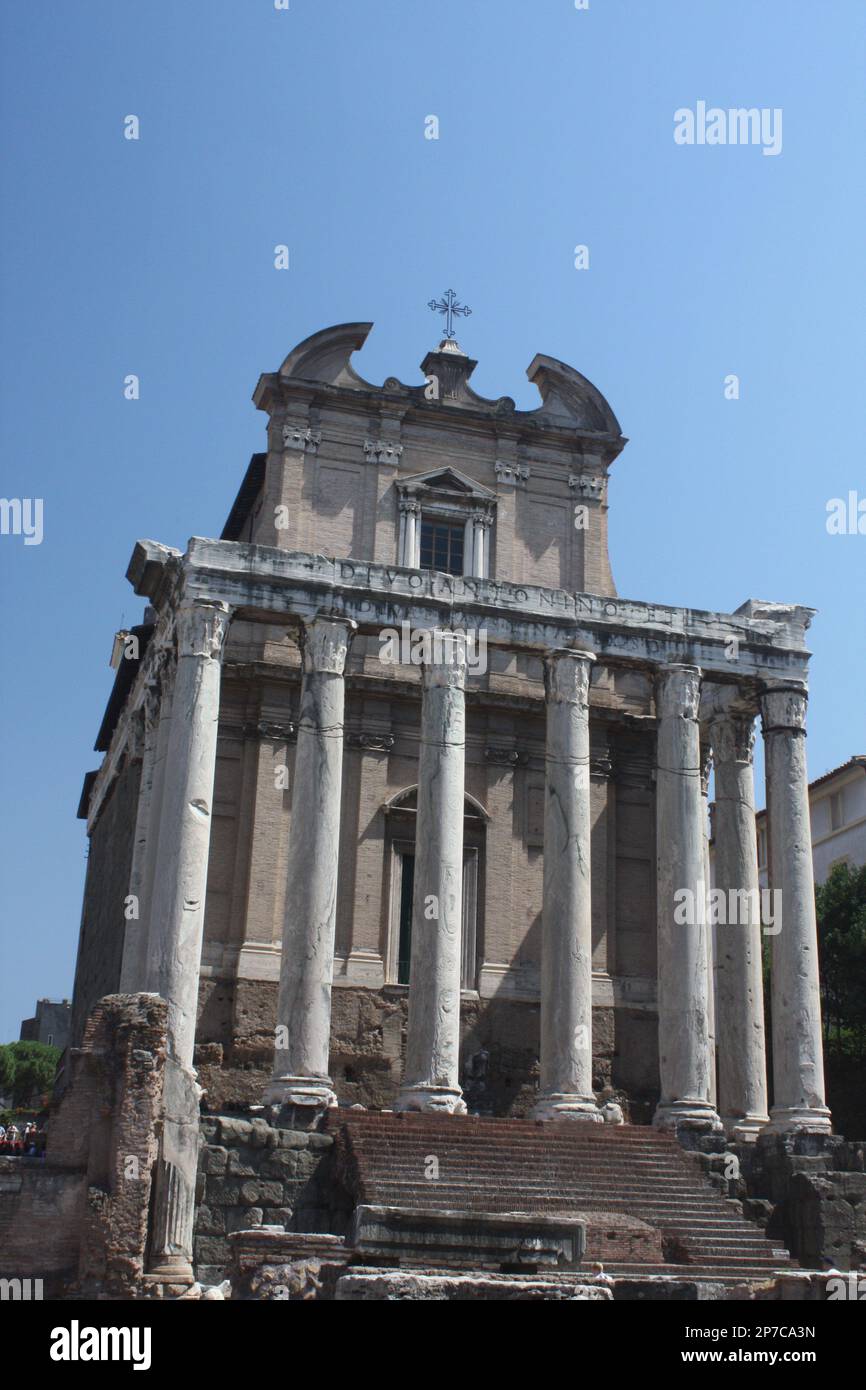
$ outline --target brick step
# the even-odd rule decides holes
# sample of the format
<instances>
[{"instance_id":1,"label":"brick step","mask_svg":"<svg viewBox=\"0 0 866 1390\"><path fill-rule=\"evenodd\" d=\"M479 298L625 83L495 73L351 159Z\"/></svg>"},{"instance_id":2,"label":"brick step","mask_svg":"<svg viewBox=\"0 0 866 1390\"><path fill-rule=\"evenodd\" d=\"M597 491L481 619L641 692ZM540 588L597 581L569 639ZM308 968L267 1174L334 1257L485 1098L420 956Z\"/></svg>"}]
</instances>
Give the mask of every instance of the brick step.
<instances>
[{"instance_id":1,"label":"brick step","mask_svg":"<svg viewBox=\"0 0 866 1390\"><path fill-rule=\"evenodd\" d=\"M496 1206L511 1201L518 1201L518 1211L527 1200L541 1200L567 1207L584 1200L597 1203L606 1199L625 1201L643 1200L651 1206L677 1207L685 1206L712 1215L719 1209L711 1197L706 1198L687 1190L681 1193L650 1194L615 1184L605 1185L576 1185L566 1190L560 1188L553 1196L546 1185L522 1184L513 1186L502 1184L467 1184L440 1179L428 1182L396 1178L381 1183L363 1184L365 1190L383 1193L412 1191L432 1200L438 1195L451 1194L477 1202L481 1199L496 1198ZM737 1219L737 1213L729 1213L732 1219Z\"/></svg>"},{"instance_id":2,"label":"brick step","mask_svg":"<svg viewBox=\"0 0 866 1390\"><path fill-rule=\"evenodd\" d=\"M436 1116L398 1116L355 1111L349 1118L332 1112L327 1123L336 1133L347 1181L357 1201L432 1210L461 1210L468 1213L520 1211L552 1216L579 1212L627 1215L646 1221L665 1234L676 1235L692 1262L681 1266L638 1264L620 1267L634 1273L658 1272L679 1277L701 1277L732 1281L768 1278L774 1269L793 1267L787 1251L775 1244L711 1183L696 1158L682 1151L672 1136L644 1127L606 1127ZM423 1166L431 1153L438 1158L440 1177L433 1182L423 1179Z\"/></svg>"}]
</instances>

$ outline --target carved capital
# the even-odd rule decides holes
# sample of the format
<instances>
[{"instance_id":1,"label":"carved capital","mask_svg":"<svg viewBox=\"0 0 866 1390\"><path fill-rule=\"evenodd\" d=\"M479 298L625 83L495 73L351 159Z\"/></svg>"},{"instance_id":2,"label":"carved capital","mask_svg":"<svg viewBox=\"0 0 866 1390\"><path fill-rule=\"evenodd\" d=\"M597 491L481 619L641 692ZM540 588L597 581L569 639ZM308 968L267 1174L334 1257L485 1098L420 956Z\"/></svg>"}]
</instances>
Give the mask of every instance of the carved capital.
<instances>
[{"instance_id":1,"label":"carved capital","mask_svg":"<svg viewBox=\"0 0 866 1390\"><path fill-rule=\"evenodd\" d=\"M349 648L357 625L353 620L320 616L304 625L301 641L305 673L323 673L343 675Z\"/></svg>"},{"instance_id":2,"label":"carved capital","mask_svg":"<svg viewBox=\"0 0 866 1390\"><path fill-rule=\"evenodd\" d=\"M681 664L673 664L659 668L656 681L656 694L657 714L660 719L675 717L697 721L700 702L701 679L702 673L700 667Z\"/></svg>"},{"instance_id":3,"label":"carved capital","mask_svg":"<svg viewBox=\"0 0 866 1390\"><path fill-rule=\"evenodd\" d=\"M502 484L515 487L524 486L530 475L530 467L525 464L514 464L503 461L495 461L494 468L497 477Z\"/></svg>"},{"instance_id":4,"label":"carved capital","mask_svg":"<svg viewBox=\"0 0 866 1390\"><path fill-rule=\"evenodd\" d=\"M725 715L715 718L710 725L710 736L712 745L714 766L718 767L723 764L733 763L752 764L755 738L754 717L742 715Z\"/></svg>"},{"instance_id":5,"label":"carved capital","mask_svg":"<svg viewBox=\"0 0 866 1390\"><path fill-rule=\"evenodd\" d=\"M546 653L544 659L544 674L545 696L549 703L570 703L584 707L588 707L589 697L591 664L596 660L593 653L568 649L555 649Z\"/></svg>"},{"instance_id":6,"label":"carved capital","mask_svg":"<svg viewBox=\"0 0 866 1390\"><path fill-rule=\"evenodd\" d=\"M363 446L367 460L378 463L387 462L395 462L403 455L403 445L396 442L380 439L376 440L366 439Z\"/></svg>"},{"instance_id":7,"label":"carved capital","mask_svg":"<svg viewBox=\"0 0 866 1390\"><path fill-rule=\"evenodd\" d=\"M425 688L448 687L459 689L465 688L465 683L467 664L467 644L466 635L436 628L432 633L431 660L422 664L423 683Z\"/></svg>"},{"instance_id":8,"label":"carved capital","mask_svg":"<svg viewBox=\"0 0 866 1390\"><path fill-rule=\"evenodd\" d=\"M399 509L401 513L408 515L420 516L421 512L421 505L419 499L404 495L399 497Z\"/></svg>"},{"instance_id":9,"label":"carved capital","mask_svg":"<svg viewBox=\"0 0 866 1390\"><path fill-rule=\"evenodd\" d=\"M191 657L205 659L220 659L232 611L226 603L219 601L209 601L196 599L182 601L175 613L175 632L178 658Z\"/></svg>"},{"instance_id":10,"label":"carved capital","mask_svg":"<svg viewBox=\"0 0 866 1390\"><path fill-rule=\"evenodd\" d=\"M603 476L587 473L569 474L568 482L569 488L576 492L579 496L595 500L601 500L604 492L604 480Z\"/></svg>"},{"instance_id":11,"label":"carved capital","mask_svg":"<svg viewBox=\"0 0 866 1390\"><path fill-rule=\"evenodd\" d=\"M764 691L761 697L761 706L763 733L765 737L772 733L781 732L804 735L808 694L805 686L788 686Z\"/></svg>"},{"instance_id":12,"label":"carved capital","mask_svg":"<svg viewBox=\"0 0 866 1390\"><path fill-rule=\"evenodd\" d=\"M283 426L282 435L284 447L288 449L313 453L317 452L321 439L321 431L310 428L303 424L293 423L287 423Z\"/></svg>"}]
</instances>

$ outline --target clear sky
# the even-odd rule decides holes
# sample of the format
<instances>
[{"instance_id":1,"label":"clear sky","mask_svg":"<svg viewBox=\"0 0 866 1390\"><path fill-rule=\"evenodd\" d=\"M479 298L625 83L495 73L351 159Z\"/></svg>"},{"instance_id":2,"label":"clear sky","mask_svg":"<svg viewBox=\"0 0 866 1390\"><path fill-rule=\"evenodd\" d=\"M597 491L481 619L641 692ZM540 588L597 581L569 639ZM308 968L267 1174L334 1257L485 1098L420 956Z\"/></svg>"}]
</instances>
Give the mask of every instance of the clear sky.
<instances>
[{"instance_id":1,"label":"clear sky","mask_svg":"<svg viewBox=\"0 0 866 1390\"><path fill-rule=\"evenodd\" d=\"M136 537L183 547L190 534L218 535L251 452L264 448L264 419L249 401L257 378L311 331L350 319L376 322L357 365L369 380L421 381L418 365L441 331L426 302L452 285L473 310L458 336L479 364L472 383L482 394L538 404L524 371L537 351L572 363L605 393L631 441L612 470L610 526L614 578L623 597L730 611L751 596L815 606L808 760L812 777L866 749L866 535L827 535L827 501L866 490L863 438L866 11L862 0L599 0L579 11L571 0L296 0L278 11L271 0L6 0L0 11L2 167L0 383L4 496L44 499L43 543L0 535L3 772L2 901L4 935L0 1040L14 1038L37 997L71 994L87 839L74 813L113 675L108 665L113 632L143 611L123 576ZM675 144L674 112L712 106L782 109L782 148ZM274 269L275 245L289 245L290 269ZM125 376L140 377L140 400L124 399ZM574 269L577 244L589 246L589 270ZM140 139L124 139L126 116L139 117ZM740 399L725 399L727 375L740 377ZM439 118L439 140L424 138L429 115Z\"/></svg>"}]
</instances>

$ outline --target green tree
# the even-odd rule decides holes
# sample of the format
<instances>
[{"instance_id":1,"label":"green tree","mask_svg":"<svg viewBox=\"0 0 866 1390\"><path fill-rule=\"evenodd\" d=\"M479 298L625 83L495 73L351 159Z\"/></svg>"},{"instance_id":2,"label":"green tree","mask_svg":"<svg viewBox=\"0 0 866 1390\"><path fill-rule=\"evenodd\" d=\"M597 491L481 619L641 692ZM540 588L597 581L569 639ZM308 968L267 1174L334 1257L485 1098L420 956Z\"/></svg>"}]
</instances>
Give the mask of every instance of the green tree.
<instances>
[{"instance_id":1,"label":"green tree","mask_svg":"<svg viewBox=\"0 0 866 1390\"><path fill-rule=\"evenodd\" d=\"M10 1050L9 1045L0 1045L0 1093L5 1094L11 1091L14 1079L15 1065L14 1057Z\"/></svg>"},{"instance_id":2,"label":"green tree","mask_svg":"<svg viewBox=\"0 0 866 1390\"><path fill-rule=\"evenodd\" d=\"M834 1049L862 1061L866 1055L866 866L853 870L844 864L835 866L824 883L816 887L816 895L825 1041Z\"/></svg>"},{"instance_id":3,"label":"green tree","mask_svg":"<svg viewBox=\"0 0 866 1390\"><path fill-rule=\"evenodd\" d=\"M12 1072L11 1081L6 1084L11 1086L13 1105L25 1106L35 1094L51 1093L60 1050L53 1046L36 1042L19 1041L5 1045L1 1050L7 1055L7 1065L11 1064Z\"/></svg>"}]
</instances>

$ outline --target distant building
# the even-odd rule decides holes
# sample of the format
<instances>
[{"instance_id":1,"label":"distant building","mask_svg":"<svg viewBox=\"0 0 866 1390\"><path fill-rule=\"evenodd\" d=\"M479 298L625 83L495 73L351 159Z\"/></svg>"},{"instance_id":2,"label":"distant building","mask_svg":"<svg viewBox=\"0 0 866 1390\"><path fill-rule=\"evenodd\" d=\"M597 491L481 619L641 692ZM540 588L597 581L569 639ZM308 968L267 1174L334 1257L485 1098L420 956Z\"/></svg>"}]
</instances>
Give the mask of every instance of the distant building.
<instances>
[{"instance_id":1,"label":"distant building","mask_svg":"<svg viewBox=\"0 0 866 1390\"><path fill-rule=\"evenodd\" d=\"M814 875L816 884L824 882L836 864L847 863L852 869L866 865L866 755L854 755L848 761L810 783L809 794ZM766 809L756 814L759 877L761 886L768 887Z\"/></svg>"},{"instance_id":2,"label":"distant building","mask_svg":"<svg viewBox=\"0 0 866 1390\"><path fill-rule=\"evenodd\" d=\"M71 1013L70 1000L54 1001L47 999L39 999L37 1003L34 1017L22 1021L19 1040L44 1043L64 1050L68 1043Z\"/></svg>"}]
</instances>

